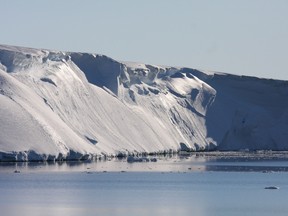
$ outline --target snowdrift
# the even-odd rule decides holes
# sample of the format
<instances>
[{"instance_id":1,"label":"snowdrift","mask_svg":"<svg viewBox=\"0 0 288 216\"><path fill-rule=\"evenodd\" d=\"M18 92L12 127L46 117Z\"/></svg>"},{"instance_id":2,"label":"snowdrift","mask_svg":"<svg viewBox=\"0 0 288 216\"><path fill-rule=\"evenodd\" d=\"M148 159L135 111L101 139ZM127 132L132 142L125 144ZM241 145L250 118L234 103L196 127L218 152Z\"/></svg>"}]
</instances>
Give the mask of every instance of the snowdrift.
<instances>
[{"instance_id":1,"label":"snowdrift","mask_svg":"<svg viewBox=\"0 0 288 216\"><path fill-rule=\"evenodd\" d=\"M72 160L91 159L97 157L121 155L132 155L144 153L166 153L179 151L240 150L288 150L288 100L288 82L218 73L210 73L188 68L177 68L127 62L118 62L106 56L86 53L62 52L0 45L0 161L64 160Z\"/></svg>"}]
</instances>

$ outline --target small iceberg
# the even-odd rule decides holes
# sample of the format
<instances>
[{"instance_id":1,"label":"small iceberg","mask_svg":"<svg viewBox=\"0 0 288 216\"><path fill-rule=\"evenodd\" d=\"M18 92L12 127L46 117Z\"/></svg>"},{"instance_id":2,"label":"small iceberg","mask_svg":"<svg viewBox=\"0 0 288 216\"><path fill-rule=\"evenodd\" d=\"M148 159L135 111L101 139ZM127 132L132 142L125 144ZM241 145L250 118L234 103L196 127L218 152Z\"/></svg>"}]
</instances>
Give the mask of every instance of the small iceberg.
<instances>
[{"instance_id":1,"label":"small iceberg","mask_svg":"<svg viewBox=\"0 0 288 216\"><path fill-rule=\"evenodd\" d=\"M280 189L280 187L274 186L267 186L269 187L265 187L265 189L270 189L275 190L276 189Z\"/></svg>"}]
</instances>

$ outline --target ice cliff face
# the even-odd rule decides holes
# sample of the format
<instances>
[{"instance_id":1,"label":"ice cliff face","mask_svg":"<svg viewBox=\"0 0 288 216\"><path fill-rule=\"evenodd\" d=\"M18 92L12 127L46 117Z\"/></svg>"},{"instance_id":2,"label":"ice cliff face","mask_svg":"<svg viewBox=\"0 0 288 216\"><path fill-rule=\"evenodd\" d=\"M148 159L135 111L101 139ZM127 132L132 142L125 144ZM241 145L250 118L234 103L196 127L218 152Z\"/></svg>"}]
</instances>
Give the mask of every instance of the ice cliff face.
<instances>
[{"instance_id":1,"label":"ice cliff face","mask_svg":"<svg viewBox=\"0 0 288 216\"><path fill-rule=\"evenodd\" d=\"M0 161L11 160L15 161L69 159L85 159L98 156L145 153L160 153L177 151L181 149L198 150L238 150L243 149L288 150L288 100L288 82L214 73L209 73L187 68L162 67L151 65L116 61L103 55L42 50L0 45Z\"/></svg>"}]
</instances>

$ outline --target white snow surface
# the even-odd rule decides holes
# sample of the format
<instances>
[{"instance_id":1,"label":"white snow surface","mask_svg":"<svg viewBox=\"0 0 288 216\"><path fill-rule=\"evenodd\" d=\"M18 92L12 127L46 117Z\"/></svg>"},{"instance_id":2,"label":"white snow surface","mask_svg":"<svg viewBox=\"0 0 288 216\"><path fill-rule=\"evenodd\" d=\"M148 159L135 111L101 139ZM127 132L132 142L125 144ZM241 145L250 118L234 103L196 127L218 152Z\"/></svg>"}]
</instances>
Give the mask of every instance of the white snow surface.
<instances>
[{"instance_id":1,"label":"white snow surface","mask_svg":"<svg viewBox=\"0 0 288 216\"><path fill-rule=\"evenodd\" d=\"M88 159L95 157L149 153L167 153L181 150L181 146L194 151L205 150L288 150L288 87L288 81L271 80L220 73L210 73L188 68L180 68L116 61L106 56L86 53L64 52L0 45L0 161L55 160L69 159L73 160Z\"/></svg>"}]
</instances>

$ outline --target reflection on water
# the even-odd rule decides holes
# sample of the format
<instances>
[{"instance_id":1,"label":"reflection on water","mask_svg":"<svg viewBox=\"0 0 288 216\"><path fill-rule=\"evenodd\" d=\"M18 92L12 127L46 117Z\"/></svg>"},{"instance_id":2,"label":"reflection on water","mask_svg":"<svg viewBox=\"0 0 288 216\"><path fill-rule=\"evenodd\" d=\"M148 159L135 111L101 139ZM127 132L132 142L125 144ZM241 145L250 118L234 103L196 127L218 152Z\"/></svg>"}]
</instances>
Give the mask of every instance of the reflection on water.
<instances>
[{"instance_id":1,"label":"reflection on water","mask_svg":"<svg viewBox=\"0 0 288 216\"><path fill-rule=\"evenodd\" d=\"M210 154L201 154L181 155L170 157L159 157L156 162L127 163L126 159L115 159L93 162L21 163L0 163L0 203L1 215L43 216L58 215L117 215L121 216L132 215L148 215L165 216L169 215L228 216L256 215L261 216L269 215L283 216L288 214L288 208L286 204L288 197L288 161L285 154L276 159L270 156L256 155L257 156L228 154L224 155ZM268 186L278 186L280 190L264 190ZM13 173L18 169L21 173Z\"/></svg>"},{"instance_id":2,"label":"reflection on water","mask_svg":"<svg viewBox=\"0 0 288 216\"><path fill-rule=\"evenodd\" d=\"M207 153L197 153L178 155L161 156L157 157L157 162L138 162L128 163L126 158L113 158L95 161L73 161L51 162L16 162L10 163L4 162L0 163L0 172L10 172L16 170L22 172L40 172L44 171L53 172L57 171L60 172L87 171L85 172L125 172L129 171L146 172L181 172L204 171L246 171L244 172L253 171L260 172L283 171L288 172L288 152L258 153L220 152L209 152Z\"/></svg>"}]
</instances>

